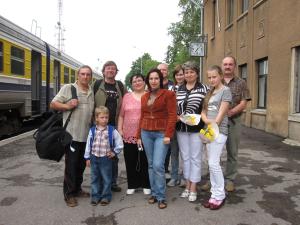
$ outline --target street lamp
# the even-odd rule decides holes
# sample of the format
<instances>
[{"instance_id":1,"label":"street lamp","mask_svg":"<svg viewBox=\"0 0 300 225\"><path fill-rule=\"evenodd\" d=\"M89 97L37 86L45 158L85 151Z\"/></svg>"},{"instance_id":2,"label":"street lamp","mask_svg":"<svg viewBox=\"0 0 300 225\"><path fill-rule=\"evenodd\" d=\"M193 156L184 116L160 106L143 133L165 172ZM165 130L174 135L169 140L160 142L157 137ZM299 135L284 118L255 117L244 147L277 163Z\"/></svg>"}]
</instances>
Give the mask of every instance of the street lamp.
<instances>
[{"instance_id":1,"label":"street lamp","mask_svg":"<svg viewBox=\"0 0 300 225\"><path fill-rule=\"evenodd\" d=\"M200 9L200 39L204 40L203 39L204 33L204 5L203 0L190 0L192 3L196 5L196 7L199 7ZM199 76L200 78L200 82L202 82L203 78L203 58L204 57L200 56L200 63L199 67L200 71L199 70L200 76Z\"/></svg>"}]
</instances>

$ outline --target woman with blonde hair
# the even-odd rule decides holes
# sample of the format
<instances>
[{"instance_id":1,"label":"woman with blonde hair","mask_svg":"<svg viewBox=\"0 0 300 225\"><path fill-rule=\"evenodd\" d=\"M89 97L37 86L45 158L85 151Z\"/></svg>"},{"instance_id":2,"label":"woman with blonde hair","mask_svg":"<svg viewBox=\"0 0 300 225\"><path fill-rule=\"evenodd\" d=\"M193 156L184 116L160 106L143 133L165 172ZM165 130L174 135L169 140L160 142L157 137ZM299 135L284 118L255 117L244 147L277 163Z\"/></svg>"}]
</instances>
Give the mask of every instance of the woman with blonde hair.
<instances>
[{"instance_id":1,"label":"woman with blonde hair","mask_svg":"<svg viewBox=\"0 0 300 225\"><path fill-rule=\"evenodd\" d=\"M228 118L227 113L232 100L232 96L229 87L224 85L223 74L221 68L215 65L208 69L207 73L208 81L211 87L211 89L205 98L202 112L201 117L205 124L207 125L215 123L219 126L219 135L211 142L206 144L207 151L208 157L208 162L210 175L211 189L211 196L209 200L203 204L203 206L212 210L216 210L223 206L225 200L224 179L222 171L220 164L220 159L222 151L227 139L228 131Z\"/></svg>"}]
</instances>

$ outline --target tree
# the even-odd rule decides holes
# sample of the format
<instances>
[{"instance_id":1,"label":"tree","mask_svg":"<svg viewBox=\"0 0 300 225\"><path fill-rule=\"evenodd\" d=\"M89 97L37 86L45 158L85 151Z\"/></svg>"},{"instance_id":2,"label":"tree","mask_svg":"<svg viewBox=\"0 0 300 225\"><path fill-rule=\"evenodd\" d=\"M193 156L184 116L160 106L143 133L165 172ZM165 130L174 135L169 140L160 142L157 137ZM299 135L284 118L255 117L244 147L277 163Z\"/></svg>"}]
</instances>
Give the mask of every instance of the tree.
<instances>
[{"instance_id":1,"label":"tree","mask_svg":"<svg viewBox=\"0 0 300 225\"><path fill-rule=\"evenodd\" d=\"M130 81L130 77L134 74L140 74L141 72L141 64L142 66L142 73L145 77L149 70L157 66L160 63L157 61L152 59L149 53L144 53L143 55L134 61L132 63L131 69L129 73L126 75L125 80L125 84L127 88L127 89L131 89ZM142 60L142 64L141 62Z\"/></svg>"},{"instance_id":2,"label":"tree","mask_svg":"<svg viewBox=\"0 0 300 225\"><path fill-rule=\"evenodd\" d=\"M190 42L197 40L198 35L200 32L200 9L196 7L190 0L180 0L178 5L182 10L180 14L182 18L179 22L172 23L168 30L168 34L172 36L172 43L168 46L167 50L167 54L166 61L169 65L169 70L172 71L176 65L181 64L189 60L199 61L199 57L191 57L189 54L189 46Z\"/></svg>"}]
</instances>

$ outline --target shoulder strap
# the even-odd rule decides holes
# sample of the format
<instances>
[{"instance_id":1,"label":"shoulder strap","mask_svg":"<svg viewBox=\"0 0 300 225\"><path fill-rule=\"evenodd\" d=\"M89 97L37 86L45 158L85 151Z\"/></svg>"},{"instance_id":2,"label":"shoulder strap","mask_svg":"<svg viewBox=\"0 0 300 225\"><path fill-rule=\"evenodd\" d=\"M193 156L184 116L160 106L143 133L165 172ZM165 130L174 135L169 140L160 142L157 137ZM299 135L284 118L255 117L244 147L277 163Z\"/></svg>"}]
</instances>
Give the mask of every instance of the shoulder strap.
<instances>
[{"instance_id":1,"label":"shoulder strap","mask_svg":"<svg viewBox=\"0 0 300 225\"><path fill-rule=\"evenodd\" d=\"M92 147L95 135L96 126L93 126L89 129L91 129L92 136L91 137L90 146L90 150L92 150Z\"/></svg>"},{"instance_id":2,"label":"shoulder strap","mask_svg":"<svg viewBox=\"0 0 300 225\"><path fill-rule=\"evenodd\" d=\"M77 91L74 85L71 85L71 87L72 99L78 99L77 92Z\"/></svg>"},{"instance_id":3,"label":"shoulder strap","mask_svg":"<svg viewBox=\"0 0 300 225\"><path fill-rule=\"evenodd\" d=\"M114 143L113 132L115 129L115 127L111 125L108 125L108 133L109 141L111 149L115 148L114 147Z\"/></svg>"},{"instance_id":4,"label":"shoulder strap","mask_svg":"<svg viewBox=\"0 0 300 225\"><path fill-rule=\"evenodd\" d=\"M71 85L72 100L73 99L78 99L77 92L77 91L74 85ZM63 127L64 127L65 130L71 118L71 116L74 110L74 108L73 108L68 116L68 117Z\"/></svg>"},{"instance_id":5,"label":"shoulder strap","mask_svg":"<svg viewBox=\"0 0 300 225\"><path fill-rule=\"evenodd\" d=\"M123 83L119 80L117 80L117 83L122 95L122 97L123 97L125 93L124 94L125 90L124 92L124 87Z\"/></svg>"},{"instance_id":6,"label":"shoulder strap","mask_svg":"<svg viewBox=\"0 0 300 225\"><path fill-rule=\"evenodd\" d=\"M99 88L101 84L103 79L99 79L101 80L96 80L94 84L93 89L94 95L95 95Z\"/></svg>"}]
</instances>

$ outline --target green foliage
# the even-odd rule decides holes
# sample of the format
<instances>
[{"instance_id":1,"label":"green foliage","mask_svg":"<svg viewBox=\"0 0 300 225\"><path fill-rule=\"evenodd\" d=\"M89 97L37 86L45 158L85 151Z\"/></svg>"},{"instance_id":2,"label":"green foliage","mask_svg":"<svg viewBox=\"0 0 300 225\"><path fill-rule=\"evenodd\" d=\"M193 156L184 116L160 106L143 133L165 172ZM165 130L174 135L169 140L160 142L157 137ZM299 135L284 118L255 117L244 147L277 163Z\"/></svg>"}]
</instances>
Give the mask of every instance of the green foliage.
<instances>
[{"instance_id":1,"label":"green foliage","mask_svg":"<svg viewBox=\"0 0 300 225\"><path fill-rule=\"evenodd\" d=\"M181 20L175 23L172 23L168 30L168 34L172 36L172 43L168 46L167 53L166 61L169 65L169 71L172 71L176 65L181 64L189 60L199 61L199 57L191 57L189 54L189 44L193 41L197 41L197 38L200 32L200 9L193 4L190 0L180 0L178 5L181 7L181 11L180 16L181 16Z\"/></svg>"},{"instance_id":2,"label":"green foliage","mask_svg":"<svg viewBox=\"0 0 300 225\"><path fill-rule=\"evenodd\" d=\"M152 59L149 53L144 53L143 55L134 61L132 63L131 69L129 73L126 75L125 80L125 84L128 90L131 89L130 81L130 77L134 74L140 74L141 72L141 65L142 67L142 73L145 77L149 70L157 66L160 63L157 61Z\"/></svg>"}]
</instances>

